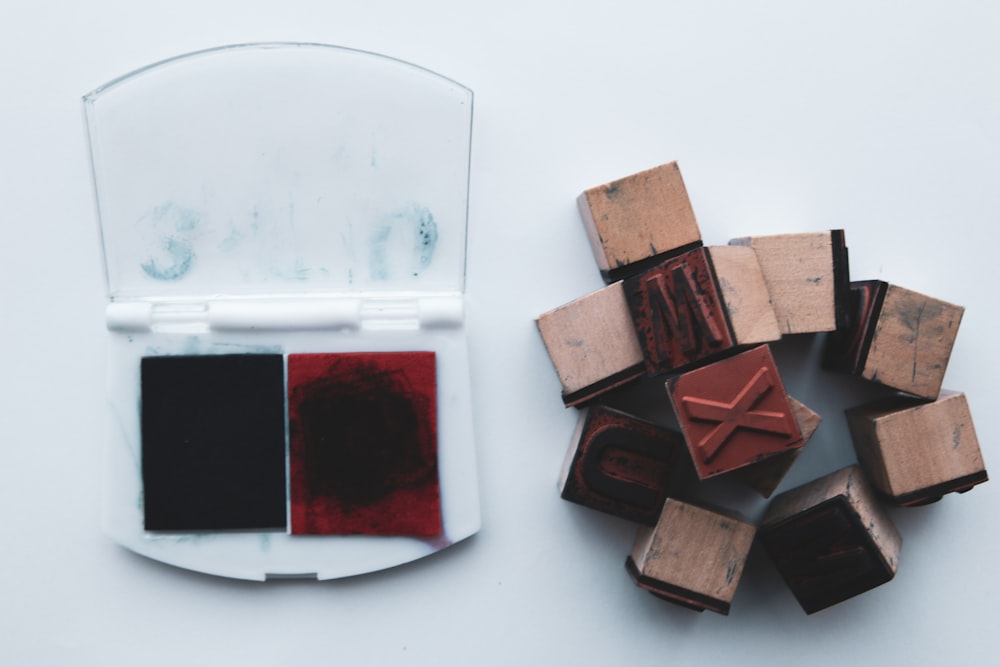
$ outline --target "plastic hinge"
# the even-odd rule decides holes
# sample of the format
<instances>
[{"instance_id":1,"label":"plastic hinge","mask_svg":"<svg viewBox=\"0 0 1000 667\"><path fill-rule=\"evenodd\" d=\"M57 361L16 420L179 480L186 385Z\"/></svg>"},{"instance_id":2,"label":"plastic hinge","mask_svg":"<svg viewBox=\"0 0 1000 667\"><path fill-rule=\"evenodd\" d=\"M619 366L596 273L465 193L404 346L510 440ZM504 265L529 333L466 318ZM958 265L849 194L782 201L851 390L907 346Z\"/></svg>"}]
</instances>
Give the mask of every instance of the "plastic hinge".
<instances>
[{"instance_id":1,"label":"plastic hinge","mask_svg":"<svg viewBox=\"0 0 1000 667\"><path fill-rule=\"evenodd\" d=\"M113 302L106 307L106 322L109 330L120 332L152 332L267 331L316 330L331 331L440 329L461 327L464 322L464 304L461 296L445 296L406 298L364 297L340 297L297 299L219 299L206 302Z\"/></svg>"}]
</instances>

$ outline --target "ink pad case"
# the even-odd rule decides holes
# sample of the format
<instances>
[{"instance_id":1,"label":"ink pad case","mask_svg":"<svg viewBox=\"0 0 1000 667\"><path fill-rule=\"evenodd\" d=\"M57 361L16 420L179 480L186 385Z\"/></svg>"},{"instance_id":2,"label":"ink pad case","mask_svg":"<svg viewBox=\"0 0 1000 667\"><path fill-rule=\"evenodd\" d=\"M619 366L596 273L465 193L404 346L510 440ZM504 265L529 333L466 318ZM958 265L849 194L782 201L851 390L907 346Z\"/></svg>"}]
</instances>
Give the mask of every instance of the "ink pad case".
<instances>
[{"instance_id":1,"label":"ink pad case","mask_svg":"<svg viewBox=\"0 0 1000 667\"><path fill-rule=\"evenodd\" d=\"M424 557L474 534L480 526L464 307L472 91L421 67L380 55L323 44L241 44L192 53L154 64L114 80L83 97L108 288L108 427L104 529L118 543L149 558L203 573L254 580L293 577L328 579L376 571Z\"/></svg>"}]
</instances>

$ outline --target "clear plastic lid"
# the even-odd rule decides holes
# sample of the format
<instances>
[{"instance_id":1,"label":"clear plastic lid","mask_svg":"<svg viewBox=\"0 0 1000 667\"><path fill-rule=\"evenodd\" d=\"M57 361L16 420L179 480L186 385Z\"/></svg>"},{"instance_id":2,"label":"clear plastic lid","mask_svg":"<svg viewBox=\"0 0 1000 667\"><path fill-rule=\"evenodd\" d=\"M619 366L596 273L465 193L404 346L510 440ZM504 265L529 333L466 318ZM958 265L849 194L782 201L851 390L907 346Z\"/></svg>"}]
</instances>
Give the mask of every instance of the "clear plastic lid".
<instances>
[{"instance_id":1,"label":"clear plastic lid","mask_svg":"<svg viewBox=\"0 0 1000 667\"><path fill-rule=\"evenodd\" d=\"M84 96L110 300L201 300L232 296L462 293L464 284L472 93L460 84L408 63L375 54L317 44L249 44L196 52L137 70Z\"/></svg>"}]
</instances>

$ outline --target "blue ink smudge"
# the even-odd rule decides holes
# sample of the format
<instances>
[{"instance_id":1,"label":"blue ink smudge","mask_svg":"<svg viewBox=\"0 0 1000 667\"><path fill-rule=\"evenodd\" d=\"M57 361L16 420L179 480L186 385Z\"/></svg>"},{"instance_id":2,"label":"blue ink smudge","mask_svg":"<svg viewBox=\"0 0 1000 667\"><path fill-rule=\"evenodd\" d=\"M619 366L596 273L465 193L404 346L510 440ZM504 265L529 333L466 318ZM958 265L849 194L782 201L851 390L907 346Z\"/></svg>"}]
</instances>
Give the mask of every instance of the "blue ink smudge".
<instances>
[{"instance_id":1,"label":"blue ink smudge","mask_svg":"<svg viewBox=\"0 0 1000 667\"><path fill-rule=\"evenodd\" d=\"M166 241L164 250L170 259L170 264L161 265L158 258L152 258L141 264L142 270L152 278L163 281L176 281L183 277L190 269L194 257L193 248L190 243L176 237L168 237Z\"/></svg>"},{"instance_id":2,"label":"blue ink smudge","mask_svg":"<svg viewBox=\"0 0 1000 667\"><path fill-rule=\"evenodd\" d=\"M230 227L229 232L226 237L219 244L218 249L225 252L232 252L238 247L244 238L244 234L238 229L234 223L230 222Z\"/></svg>"},{"instance_id":3,"label":"blue ink smudge","mask_svg":"<svg viewBox=\"0 0 1000 667\"><path fill-rule=\"evenodd\" d=\"M438 235L437 224L429 210L421 207L418 211L420 215L416 218L417 248L416 246L418 263L420 269L427 268L431 263L438 239Z\"/></svg>"},{"instance_id":4,"label":"blue ink smudge","mask_svg":"<svg viewBox=\"0 0 1000 667\"><path fill-rule=\"evenodd\" d=\"M260 214L259 210L257 206L253 206L251 212L251 222L250 229L254 232L258 232L260 227Z\"/></svg>"},{"instance_id":5,"label":"blue ink smudge","mask_svg":"<svg viewBox=\"0 0 1000 667\"><path fill-rule=\"evenodd\" d=\"M303 281L308 280L312 270L299 259L295 259L294 266L290 277L296 280Z\"/></svg>"},{"instance_id":6,"label":"blue ink smudge","mask_svg":"<svg viewBox=\"0 0 1000 667\"><path fill-rule=\"evenodd\" d=\"M387 243L393 227L388 225L384 225L377 228L373 231L371 242L371 252L370 261L372 278L376 280L385 280L389 277L386 257Z\"/></svg>"},{"instance_id":7,"label":"blue ink smudge","mask_svg":"<svg viewBox=\"0 0 1000 667\"><path fill-rule=\"evenodd\" d=\"M397 238L395 245L398 253L402 241L403 252L410 255L409 271L413 276L417 276L432 263L439 236L436 222L430 210L425 207L413 204L387 217L383 223L375 227L370 238L370 265L371 277L376 280L385 280L390 278L390 264L397 264L388 260L390 241L394 234L405 234L413 240L410 248L405 248L407 237ZM406 260L401 258L400 265Z\"/></svg>"},{"instance_id":8,"label":"blue ink smudge","mask_svg":"<svg viewBox=\"0 0 1000 667\"><path fill-rule=\"evenodd\" d=\"M153 255L140 264L140 268L151 278L162 281L177 281L190 271L195 258L193 238L200 222L200 215L195 211L178 206L171 201L153 208L149 215L142 218L138 222L143 223L148 217L150 229L157 238L158 248Z\"/></svg>"}]
</instances>

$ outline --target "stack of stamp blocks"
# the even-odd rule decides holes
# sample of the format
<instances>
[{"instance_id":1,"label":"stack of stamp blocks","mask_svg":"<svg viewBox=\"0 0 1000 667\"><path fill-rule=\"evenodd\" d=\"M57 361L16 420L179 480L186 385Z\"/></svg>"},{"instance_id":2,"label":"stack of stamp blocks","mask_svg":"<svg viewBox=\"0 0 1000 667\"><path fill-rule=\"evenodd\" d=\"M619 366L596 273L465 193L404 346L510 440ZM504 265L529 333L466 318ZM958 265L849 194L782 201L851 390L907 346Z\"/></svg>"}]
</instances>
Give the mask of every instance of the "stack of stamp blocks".
<instances>
[{"instance_id":1,"label":"stack of stamp blocks","mask_svg":"<svg viewBox=\"0 0 1000 667\"><path fill-rule=\"evenodd\" d=\"M753 540L757 537L806 613L816 612L891 580L897 569L901 538L882 506L931 503L947 493L964 491L988 479L964 394L940 390L963 308L880 281L850 282L843 230L740 238L724 246L705 247L676 162L585 191L577 201L606 287L538 317L537 326L563 387L564 404L582 409L559 484L565 499L642 524L625 566L637 585L679 605L727 614ZM846 411L859 462L771 499L759 527L728 512L674 498L674 472L687 456L701 480L731 474L769 498L819 423L821 416L787 395L768 345L786 335L828 332L823 366L885 385L898 392L891 398ZM680 427L679 432L600 404L609 391L644 376L660 376Z\"/></svg>"}]
</instances>

